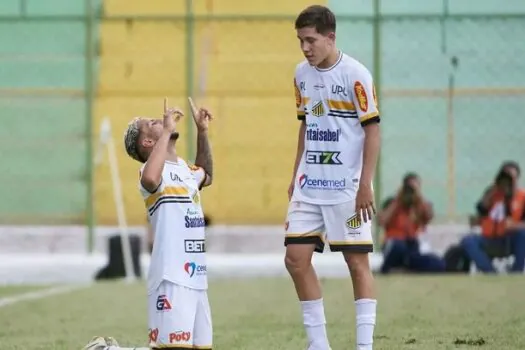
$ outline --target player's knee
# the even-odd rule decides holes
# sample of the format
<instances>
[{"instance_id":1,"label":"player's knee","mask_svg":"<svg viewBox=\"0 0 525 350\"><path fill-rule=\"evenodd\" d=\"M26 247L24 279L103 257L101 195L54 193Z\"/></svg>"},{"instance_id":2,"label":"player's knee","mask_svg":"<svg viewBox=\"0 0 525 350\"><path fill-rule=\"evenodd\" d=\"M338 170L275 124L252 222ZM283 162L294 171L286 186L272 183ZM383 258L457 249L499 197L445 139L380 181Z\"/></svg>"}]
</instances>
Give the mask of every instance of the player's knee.
<instances>
[{"instance_id":1,"label":"player's knee","mask_svg":"<svg viewBox=\"0 0 525 350\"><path fill-rule=\"evenodd\" d=\"M345 253L344 256L345 261L349 269L352 274L369 273L370 269L369 263L368 254L360 253Z\"/></svg>"},{"instance_id":2,"label":"player's knee","mask_svg":"<svg viewBox=\"0 0 525 350\"><path fill-rule=\"evenodd\" d=\"M293 249L292 247L288 247L285 257L284 261L286 267L290 274L300 274L306 271L310 268L311 264L311 254L307 254L309 253L303 249Z\"/></svg>"}]
</instances>

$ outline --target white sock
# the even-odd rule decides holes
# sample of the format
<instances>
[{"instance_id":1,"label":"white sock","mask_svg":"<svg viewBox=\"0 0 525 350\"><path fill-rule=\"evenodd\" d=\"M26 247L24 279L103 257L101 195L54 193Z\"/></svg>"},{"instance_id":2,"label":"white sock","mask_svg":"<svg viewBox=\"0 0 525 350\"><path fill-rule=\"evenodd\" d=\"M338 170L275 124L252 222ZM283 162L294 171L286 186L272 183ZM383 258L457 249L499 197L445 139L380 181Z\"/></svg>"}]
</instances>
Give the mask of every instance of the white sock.
<instances>
[{"instance_id":1,"label":"white sock","mask_svg":"<svg viewBox=\"0 0 525 350\"><path fill-rule=\"evenodd\" d=\"M309 349L316 350L329 350L329 343L326 330L326 322L324 310L323 298L315 300L307 301L301 301L301 305L303 313L303 320L310 346Z\"/></svg>"},{"instance_id":2,"label":"white sock","mask_svg":"<svg viewBox=\"0 0 525 350\"><path fill-rule=\"evenodd\" d=\"M127 348L120 347L110 346L108 347L107 347L103 350L151 350L148 346L148 348L141 347L131 348L125 347Z\"/></svg>"},{"instance_id":3,"label":"white sock","mask_svg":"<svg viewBox=\"0 0 525 350\"><path fill-rule=\"evenodd\" d=\"M356 315L356 340L357 350L373 350L373 338L374 328L376 320L376 309L377 301L373 299L360 299L355 301Z\"/></svg>"}]
</instances>

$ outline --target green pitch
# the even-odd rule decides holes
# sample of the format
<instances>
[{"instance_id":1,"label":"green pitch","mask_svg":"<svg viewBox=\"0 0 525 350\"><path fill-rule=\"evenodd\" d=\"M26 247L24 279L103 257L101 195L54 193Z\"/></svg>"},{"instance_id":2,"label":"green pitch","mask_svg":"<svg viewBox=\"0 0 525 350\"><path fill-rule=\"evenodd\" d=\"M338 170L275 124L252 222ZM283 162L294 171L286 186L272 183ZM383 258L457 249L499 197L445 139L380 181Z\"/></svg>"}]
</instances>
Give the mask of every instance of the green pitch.
<instances>
[{"instance_id":1,"label":"green pitch","mask_svg":"<svg viewBox=\"0 0 525 350\"><path fill-rule=\"evenodd\" d=\"M523 349L525 336L525 280L524 276L448 276L420 277L399 275L377 278L378 294L378 322L376 328L375 350L416 349ZM0 343L3 350L25 349L68 350L80 349L94 335L114 336L122 346L145 346L147 338L146 296L144 283L128 285L118 282L100 284L84 289L31 301L25 301L0 308ZM306 344L299 307L290 280L282 279L225 280L211 282L209 292L213 315L215 350L305 350ZM350 282L346 280L324 280L323 285L329 337L334 350L354 349L354 338L355 321ZM22 292L19 288L0 287L0 296L4 298Z\"/></svg>"}]
</instances>

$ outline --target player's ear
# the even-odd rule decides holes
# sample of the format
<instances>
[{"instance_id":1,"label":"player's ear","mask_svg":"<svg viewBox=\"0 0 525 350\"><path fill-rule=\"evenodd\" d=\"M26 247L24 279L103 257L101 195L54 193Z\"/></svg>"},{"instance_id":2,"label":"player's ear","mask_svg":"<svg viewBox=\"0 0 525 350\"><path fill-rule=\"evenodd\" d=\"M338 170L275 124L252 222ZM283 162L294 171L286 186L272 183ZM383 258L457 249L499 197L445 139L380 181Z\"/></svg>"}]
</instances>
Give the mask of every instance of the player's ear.
<instances>
[{"instance_id":1,"label":"player's ear","mask_svg":"<svg viewBox=\"0 0 525 350\"><path fill-rule=\"evenodd\" d=\"M328 37L331 41L335 41L336 37L336 36L335 32L332 32L328 33L327 37L328 35Z\"/></svg>"}]
</instances>

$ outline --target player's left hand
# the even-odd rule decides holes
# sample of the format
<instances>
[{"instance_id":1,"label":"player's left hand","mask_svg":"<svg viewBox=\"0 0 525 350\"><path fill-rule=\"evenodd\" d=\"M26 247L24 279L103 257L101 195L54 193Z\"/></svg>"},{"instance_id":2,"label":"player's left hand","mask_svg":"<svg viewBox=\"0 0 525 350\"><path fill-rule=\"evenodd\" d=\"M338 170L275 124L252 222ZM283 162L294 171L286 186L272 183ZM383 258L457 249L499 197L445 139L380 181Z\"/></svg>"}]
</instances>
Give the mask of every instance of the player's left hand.
<instances>
[{"instance_id":1,"label":"player's left hand","mask_svg":"<svg viewBox=\"0 0 525 350\"><path fill-rule=\"evenodd\" d=\"M373 215L375 215L376 211L374 203L374 196L372 188L370 185L360 184L357 192L356 201L356 213L360 216L364 223L372 219Z\"/></svg>"},{"instance_id":2,"label":"player's left hand","mask_svg":"<svg viewBox=\"0 0 525 350\"><path fill-rule=\"evenodd\" d=\"M196 124L198 131L206 131L208 130L209 122L213 119L213 115L205 108L197 108L194 102L191 97L188 97L189 102L191 107L192 114Z\"/></svg>"}]
</instances>

